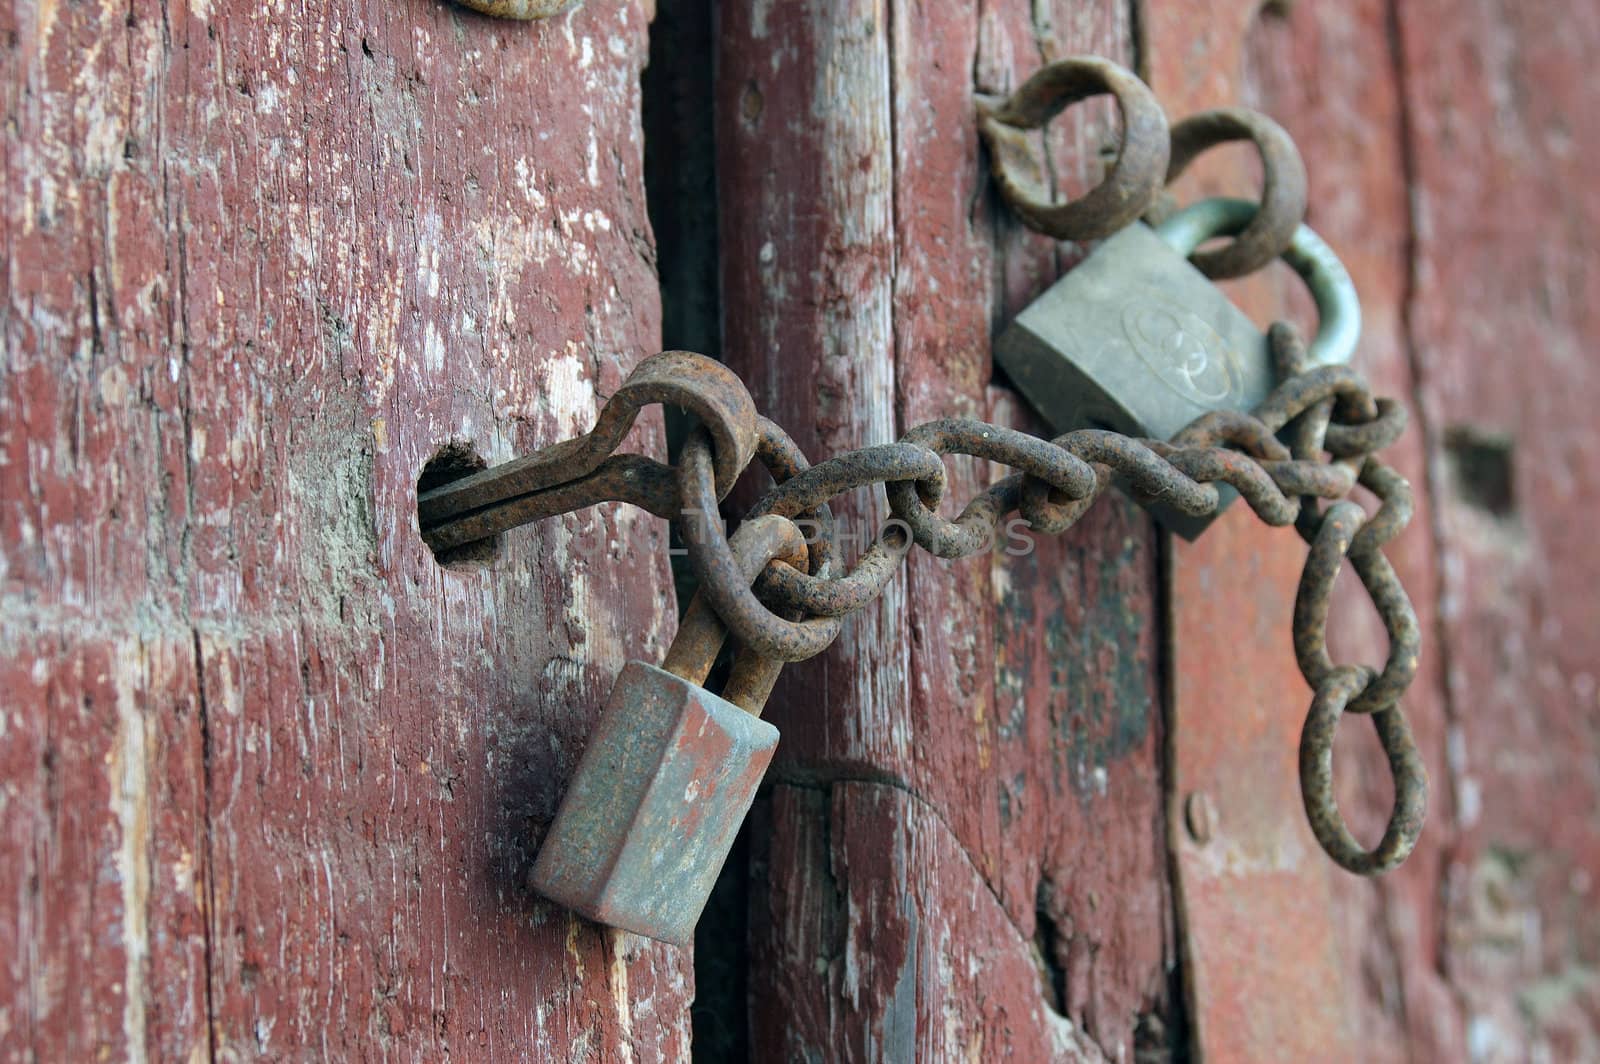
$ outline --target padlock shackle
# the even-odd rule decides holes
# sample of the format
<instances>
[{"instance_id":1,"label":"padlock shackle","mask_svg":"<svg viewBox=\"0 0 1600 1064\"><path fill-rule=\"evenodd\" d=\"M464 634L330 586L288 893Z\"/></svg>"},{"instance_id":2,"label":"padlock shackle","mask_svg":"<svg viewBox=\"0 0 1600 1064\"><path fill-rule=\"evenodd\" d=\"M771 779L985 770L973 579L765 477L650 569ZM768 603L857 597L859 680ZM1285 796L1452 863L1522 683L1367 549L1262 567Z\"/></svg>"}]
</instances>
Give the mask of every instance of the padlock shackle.
<instances>
[{"instance_id":1,"label":"padlock shackle","mask_svg":"<svg viewBox=\"0 0 1600 1064\"><path fill-rule=\"evenodd\" d=\"M781 560L802 571L808 571L808 549L803 532L792 520L771 513L748 520L730 537L729 546L738 564L740 577L751 584L770 561ZM695 685L703 686L728 633L703 592L696 593L660 668ZM763 658L743 648L737 658L722 698L753 715L759 716L784 661Z\"/></svg>"},{"instance_id":2,"label":"padlock shackle","mask_svg":"<svg viewBox=\"0 0 1600 1064\"><path fill-rule=\"evenodd\" d=\"M1305 282L1318 309L1318 331L1306 350L1313 364L1348 364L1359 341L1362 323L1359 299L1350 275L1332 248L1308 226L1300 224L1282 258ZM1211 238L1236 235L1247 228L1258 212L1258 204L1240 199L1218 197L1204 199L1180 211L1153 228L1157 236L1187 258Z\"/></svg>"}]
</instances>

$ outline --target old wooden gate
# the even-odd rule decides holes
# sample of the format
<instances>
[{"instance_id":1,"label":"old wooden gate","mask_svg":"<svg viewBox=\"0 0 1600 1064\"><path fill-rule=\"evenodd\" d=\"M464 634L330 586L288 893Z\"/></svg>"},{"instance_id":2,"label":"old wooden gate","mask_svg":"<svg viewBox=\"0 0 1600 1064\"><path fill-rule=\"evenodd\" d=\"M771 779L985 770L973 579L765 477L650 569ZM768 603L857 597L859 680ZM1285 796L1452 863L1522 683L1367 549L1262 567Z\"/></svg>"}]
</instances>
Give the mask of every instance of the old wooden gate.
<instances>
[{"instance_id":1,"label":"old wooden gate","mask_svg":"<svg viewBox=\"0 0 1600 1064\"><path fill-rule=\"evenodd\" d=\"M1596 496L1600 275L1589 266L1600 208L1587 52L1600 42L1593 8L1545 3L988 0L978 4L595 1L541 24L499 22L435 0L290 5L232 0L13 1L2 8L4 317L0 375L0 1047L6 1059L684 1059L772 1060L1211 1059L1585 1059L1600 1053L1600 859L1596 559L1578 515ZM785 735L778 760L693 954L577 921L525 891L525 871L613 677L626 657L659 658L677 616L664 522L614 505L507 534L492 549L436 560L416 532L417 488L582 431L630 367L664 343L719 355L814 456L894 438L903 425L955 413L1042 428L990 367L993 331L1084 252L1020 229L984 178L971 97L1010 89L1046 60L1087 51L1138 68L1172 114L1240 102L1271 112L1296 135L1311 171L1311 221L1341 251L1363 294L1368 328L1357 364L1420 415L1395 460L1419 486L1422 514L1391 553L1422 614L1429 648L1410 708L1434 784L1430 826L1410 863L1380 884L1351 880L1316 853L1297 803L1293 750L1306 699L1284 633L1302 546L1234 511L1197 545L1172 544L1119 498L1030 555L947 564L920 557L822 658L788 669L768 711ZM1063 195L1098 178L1114 112L1091 103L1065 115L1048 140ZM1367 728L1341 739L1342 800L1359 830L1376 830L1389 796ZM1258 318L1306 309L1288 274L1233 289ZM1220 153L1182 193L1254 188L1244 149ZM1347 648L1381 655L1383 632L1352 595L1343 604ZM1202 842L1181 813L1194 794L1215 814ZM842 516L867 528L883 504L862 496ZM662 453L658 416L638 429L641 448Z\"/></svg>"}]
</instances>

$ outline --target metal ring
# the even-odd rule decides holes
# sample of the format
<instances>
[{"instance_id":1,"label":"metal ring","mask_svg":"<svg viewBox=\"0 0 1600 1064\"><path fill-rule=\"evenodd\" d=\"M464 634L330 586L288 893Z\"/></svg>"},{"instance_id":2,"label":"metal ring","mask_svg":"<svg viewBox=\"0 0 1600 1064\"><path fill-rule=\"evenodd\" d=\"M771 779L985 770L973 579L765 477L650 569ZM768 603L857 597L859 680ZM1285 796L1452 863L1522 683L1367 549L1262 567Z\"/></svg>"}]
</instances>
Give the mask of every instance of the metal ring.
<instances>
[{"instance_id":1,"label":"metal ring","mask_svg":"<svg viewBox=\"0 0 1600 1064\"><path fill-rule=\"evenodd\" d=\"M1033 532L1043 535L1056 535L1065 531L1078 521L1111 485L1113 473L1109 466L1090 466L1096 470L1096 489L1084 498L1056 500L1051 498L1053 492L1046 482L1033 478L1023 478L1020 489L1019 512Z\"/></svg>"},{"instance_id":2,"label":"metal ring","mask_svg":"<svg viewBox=\"0 0 1600 1064\"><path fill-rule=\"evenodd\" d=\"M442 485L418 497L419 526L426 530L476 510L559 485L580 480L601 467L627 435L643 406L654 404L676 405L696 416L707 429L714 444L715 492L718 500L726 496L756 451L758 417L755 404L740 378L721 363L693 352L667 351L639 362L613 395L603 404L589 433L548 446L523 457Z\"/></svg>"},{"instance_id":3,"label":"metal ring","mask_svg":"<svg viewBox=\"0 0 1600 1064\"><path fill-rule=\"evenodd\" d=\"M1225 445L1261 461L1281 461L1291 457L1289 449L1277 439L1272 429L1255 416L1246 412L1222 409L1210 411L1199 416L1173 436L1169 442L1176 447L1208 447Z\"/></svg>"},{"instance_id":4,"label":"metal ring","mask_svg":"<svg viewBox=\"0 0 1600 1064\"><path fill-rule=\"evenodd\" d=\"M697 686L703 686L727 637L727 630L702 591L694 594L662 662L661 668ZM748 583L773 559L783 558L793 562L802 562L808 551L801 530L790 520L770 515L763 518L744 522L731 538L729 545L739 575ZM759 714L759 707L741 704L741 708ZM739 704L737 700L724 695L727 700Z\"/></svg>"},{"instance_id":5,"label":"metal ring","mask_svg":"<svg viewBox=\"0 0 1600 1064\"><path fill-rule=\"evenodd\" d=\"M1331 674L1319 685L1303 728L1299 751L1299 768L1303 804L1314 835L1329 857L1349 872L1370 877L1395 868L1411 854L1426 818L1427 774L1404 715L1396 706L1371 715L1394 779L1394 805L1381 842L1370 851L1363 848L1350 833L1337 806L1332 779L1332 749L1335 732L1348 704L1359 695L1371 676L1370 670L1346 666Z\"/></svg>"},{"instance_id":6,"label":"metal ring","mask_svg":"<svg viewBox=\"0 0 1600 1064\"><path fill-rule=\"evenodd\" d=\"M1169 140L1166 116L1150 89L1133 72L1108 60L1091 56L1074 56L1043 66L1006 99L979 96L978 129L990 151L991 168L1002 195L1027 226L1060 240L1089 240L1111 235L1144 214L1160 190L1168 166ZM1051 202L1044 169L1023 132L1041 127L1062 110L1081 100L1108 93L1114 96L1122 118L1123 134L1117 160L1104 180L1081 198L1058 204Z\"/></svg>"},{"instance_id":7,"label":"metal ring","mask_svg":"<svg viewBox=\"0 0 1600 1064\"><path fill-rule=\"evenodd\" d=\"M1324 448L1335 457L1360 457L1384 449L1396 442L1407 426L1409 415L1404 405L1392 398L1380 397L1374 400L1375 416L1369 420L1350 423L1331 421L1324 433Z\"/></svg>"},{"instance_id":8,"label":"metal ring","mask_svg":"<svg viewBox=\"0 0 1600 1064\"><path fill-rule=\"evenodd\" d=\"M815 525L816 535L807 534L808 564L802 571L819 579L832 577L841 564L833 517L825 498L785 512L781 515L799 524ZM809 461L799 446L781 426L762 415L758 420L757 458L779 486L812 469ZM747 514L747 519L770 511L757 509ZM783 568L793 568L784 563Z\"/></svg>"},{"instance_id":9,"label":"metal ring","mask_svg":"<svg viewBox=\"0 0 1600 1064\"><path fill-rule=\"evenodd\" d=\"M751 514L774 513L784 515L803 512L847 491L898 479L928 484L926 490L942 496L946 473L939 456L925 448L901 442L865 448L816 465L779 484L752 508ZM809 575L784 564L770 564L755 585L758 597L783 607L797 609L809 616L841 617L874 600L893 575L910 544L909 540L897 547L887 546L880 536L865 550L851 571L834 579L826 573Z\"/></svg>"},{"instance_id":10,"label":"metal ring","mask_svg":"<svg viewBox=\"0 0 1600 1064\"><path fill-rule=\"evenodd\" d=\"M731 633L743 646L764 657L796 662L822 652L837 636L843 621L836 617L792 621L776 615L757 599L729 546L717 509L712 470L712 442L705 426L697 426L686 440L678 462L678 483L685 511L679 517L681 535L705 596Z\"/></svg>"},{"instance_id":11,"label":"metal ring","mask_svg":"<svg viewBox=\"0 0 1600 1064\"><path fill-rule=\"evenodd\" d=\"M1325 401L1338 399L1340 403L1352 407L1356 426L1363 427L1382 415L1381 408L1373 398L1363 376L1348 365L1327 365L1310 368L1280 383L1255 408L1252 415L1276 434L1296 418L1314 410Z\"/></svg>"},{"instance_id":12,"label":"metal ring","mask_svg":"<svg viewBox=\"0 0 1600 1064\"><path fill-rule=\"evenodd\" d=\"M1197 156L1213 146L1247 139L1255 145L1263 167L1262 194L1258 211L1232 240L1220 248L1192 252L1189 260L1210 279L1238 278L1266 266L1289 249L1307 209L1307 172L1292 136L1279 124L1262 113L1244 108L1221 108L1193 114L1171 127L1171 152L1164 183L1171 185Z\"/></svg>"},{"instance_id":13,"label":"metal ring","mask_svg":"<svg viewBox=\"0 0 1600 1064\"><path fill-rule=\"evenodd\" d=\"M1383 673L1365 687L1349 706L1350 712L1365 713L1383 709L1393 704L1416 676L1420 651L1420 628L1405 592L1384 555L1375 548L1354 553L1350 548L1367 516L1359 504L1343 500L1327 507L1310 548L1294 602L1293 619L1294 645L1298 665L1310 686L1317 688L1338 672L1326 648L1326 633L1332 590L1344 557L1349 556L1385 626L1390 646Z\"/></svg>"},{"instance_id":14,"label":"metal ring","mask_svg":"<svg viewBox=\"0 0 1600 1064\"><path fill-rule=\"evenodd\" d=\"M918 426L903 437L901 442L925 447L937 454L960 454L1006 464L1038 480L1070 499L1081 499L1093 495L1097 480L1094 470L1078 456L1050 442L1021 432L965 419L945 419ZM967 557L983 548L1001 514L992 511L1010 501L987 491L976 496L952 522L937 515L940 495L904 481L885 485L892 513L911 529L914 542L939 558Z\"/></svg>"},{"instance_id":15,"label":"metal ring","mask_svg":"<svg viewBox=\"0 0 1600 1064\"><path fill-rule=\"evenodd\" d=\"M1349 363L1358 343L1361 329L1361 310L1357 293L1347 270L1327 243L1306 225L1299 224L1282 258L1303 278L1315 302L1319 317L1318 332L1306 351L1310 362L1325 365ZM1206 199L1188 207L1157 225L1154 230L1163 240L1185 257L1193 255L1202 243L1214 237L1242 234L1257 216L1258 206L1248 201L1218 197Z\"/></svg>"},{"instance_id":16,"label":"metal ring","mask_svg":"<svg viewBox=\"0 0 1600 1064\"><path fill-rule=\"evenodd\" d=\"M1368 456L1359 471L1359 482L1379 499L1380 506L1377 512L1368 517L1352 541L1351 554L1380 551L1382 547L1406 528L1414 515L1414 498L1410 484L1392 467L1372 456Z\"/></svg>"},{"instance_id":17,"label":"metal ring","mask_svg":"<svg viewBox=\"0 0 1600 1064\"><path fill-rule=\"evenodd\" d=\"M1269 526L1284 526L1293 524L1301 508L1298 498L1291 498L1283 492L1260 462L1241 452L1218 447L1181 448L1151 440L1149 447L1176 470L1198 484L1224 483L1232 487L1242 496L1259 519Z\"/></svg>"}]
</instances>

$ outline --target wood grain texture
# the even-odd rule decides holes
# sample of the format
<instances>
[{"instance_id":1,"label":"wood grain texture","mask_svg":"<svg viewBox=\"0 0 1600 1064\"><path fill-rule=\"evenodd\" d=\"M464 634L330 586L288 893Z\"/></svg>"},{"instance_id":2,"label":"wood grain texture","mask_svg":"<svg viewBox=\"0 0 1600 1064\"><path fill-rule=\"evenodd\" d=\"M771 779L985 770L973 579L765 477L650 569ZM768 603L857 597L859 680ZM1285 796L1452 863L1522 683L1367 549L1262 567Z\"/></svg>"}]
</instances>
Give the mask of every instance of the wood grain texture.
<instances>
[{"instance_id":1,"label":"wood grain texture","mask_svg":"<svg viewBox=\"0 0 1600 1064\"><path fill-rule=\"evenodd\" d=\"M1450 780L1458 798L1462 835L1452 862L1441 952L1463 1015L1468 1050L1479 1061L1600 1057L1600 684L1600 607L1594 593L1600 571L1592 534L1600 483L1600 369L1593 352L1600 330L1600 276L1593 268L1600 234L1600 194L1592 177L1600 160L1592 59L1600 42L1600 12L1581 6L1478 2L1399 4L1395 30L1404 68L1416 241L1409 328L1429 437L1442 587L1438 632L1452 722Z\"/></svg>"},{"instance_id":2,"label":"wood grain texture","mask_svg":"<svg viewBox=\"0 0 1600 1064\"><path fill-rule=\"evenodd\" d=\"M638 80L648 15L638 3L599 4L536 26L496 23L441 4L344 3L291 9L223 1L125 6L13 3L0 12L5 190L0 225L7 254L0 383L1 809L6 827L0 894L0 1055L7 1059L518 1059L545 1052L576 1059L673 1059L686 1052L690 975L681 953L585 925L525 894L520 877L623 657L660 655L673 613L660 523L611 508L510 535L493 565L443 571L415 534L415 479L436 448L455 440L493 462L583 429L628 367L658 346L658 310L640 173Z\"/></svg>"},{"instance_id":3,"label":"wood grain texture","mask_svg":"<svg viewBox=\"0 0 1600 1064\"><path fill-rule=\"evenodd\" d=\"M1431 638L1407 707L1432 776L1430 821L1417 852L1401 871L1373 885L1328 872L1342 976L1333 989L1365 1057L1401 1059L1586 1059L1597 1052L1594 912L1597 772L1593 660L1600 620L1586 591L1594 565L1580 518L1594 489L1594 372L1578 353L1597 333L1589 271L1596 217L1587 55L1600 28L1593 16L1551 6L1359 4L1292 6L1286 17L1194 7L1152 4L1148 24L1152 81L1163 99L1213 105L1228 91L1271 112L1298 137L1311 174L1311 222L1342 253L1363 296L1366 332L1358 362L1383 391L1408 397L1416 426L1391 457L1419 489L1418 520L1389 551ZM1186 699L1207 688L1238 701L1237 681L1203 677L1181 661L1198 628L1215 623L1196 582L1224 571L1217 551L1257 550L1224 534L1179 551L1174 565L1179 728ZM1359 726L1348 729L1337 751L1341 804L1366 838L1376 837L1390 794L1378 752ZM1336 602L1338 659L1381 656L1384 636L1356 587L1343 587ZM1277 313L1282 294L1258 290L1245 295L1259 312ZM1242 639L1265 597L1222 632ZM1209 966L1193 957L1197 981Z\"/></svg>"},{"instance_id":4,"label":"wood grain texture","mask_svg":"<svg viewBox=\"0 0 1600 1064\"><path fill-rule=\"evenodd\" d=\"M1428 828L1417 851L1400 871L1374 883L1347 876L1321 857L1299 807L1294 756L1309 694L1293 663L1287 625L1304 547L1288 532L1262 528L1243 513L1230 515L1197 544L1175 544L1173 568L1174 804L1201 790L1217 801L1221 837L1205 848L1175 833L1191 956L1186 957L1196 1044L1211 1057L1229 1060L1271 1044L1304 1059L1459 1059L1465 1049L1436 934L1454 818L1446 756L1447 729L1439 657L1433 647L1405 704L1432 779ZM1262 8L1256 5L1151 5L1147 41L1150 81L1174 117L1204 107L1241 103L1266 110L1295 136L1309 167L1309 222L1341 254L1363 299L1364 336L1355 360L1381 394L1399 395L1415 408L1414 382L1405 325L1411 231L1399 75L1390 47L1386 3ZM1387 549L1427 631L1433 630L1436 587L1423 432L1415 428L1387 457L1420 489L1417 520ZM1351 721L1336 747L1340 803L1361 838L1377 837L1393 790L1370 729ZM1346 580L1336 594L1333 651L1337 660L1382 661L1386 647L1382 629L1358 585ZM1309 326L1315 321L1297 279L1281 268L1235 287L1235 295L1262 322L1288 314ZM1183 188L1241 194L1258 179L1248 148L1215 153ZM1217 670L1209 661L1251 647L1247 670ZM1233 853L1277 856L1276 867L1220 863ZM1232 720L1236 729L1207 737L1191 726ZM1230 760L1263 770L1247 779L1228 772Z\"/></svg>"},{"instance_id":5,"label":"wood grain texture","mask_svg":"<svg viewBox=\"0 0 1600 1064\"><path fill-rule=\"evenodd\" d=\"M783 732L769 814L772 837L752 883L753 1046L787 1056L857 1059L1016 1053L1022 1058L1130 1055L1140 1015L1164 1011L1171 953L1160 802L1160 716L1155 698L1154 538L1148 521L1126 503L1110 502L1061 543L1019 538L1025 557L997 553L953 564L917 555L879 603L851 619L839 644L818 660L788 668L768 711ZM726 357L813 457L891 439L911 425L943 415L993 418L1042 430L990 377L989 338L996 321L1046 286L1075 251L1020 231L995 201L981 172L972 105L974 89L1006 90L1048 58L1079 51L1128 55L1127 10L1117 5L990 4L978 12L869 3L724 9L719 33L719 140ZM934 968L905 969L906 957L937 944L937 964L971 972L992 963L1033 973L1006 1004L1011 1021L996 1027L979 1001L946 993ZM1050 141L1062 183L1077 191L1097 178L1109 107L1072 114ZM881 497L861 496L835 508L847 532L870 539L885 516ZM952 497L964 500L992 474L968 459L951 459ZM908 837L916 862L867 860L860 847L887 852Z\"/></svg>"}]
</instances>

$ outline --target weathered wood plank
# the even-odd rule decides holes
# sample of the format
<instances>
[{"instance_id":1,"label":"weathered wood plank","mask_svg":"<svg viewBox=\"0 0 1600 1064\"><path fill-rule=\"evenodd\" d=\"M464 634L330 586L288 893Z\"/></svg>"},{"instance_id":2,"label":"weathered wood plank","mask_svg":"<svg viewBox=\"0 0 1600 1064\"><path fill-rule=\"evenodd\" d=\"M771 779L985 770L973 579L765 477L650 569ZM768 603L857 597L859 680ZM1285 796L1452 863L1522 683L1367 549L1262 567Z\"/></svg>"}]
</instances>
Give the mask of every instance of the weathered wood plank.
<instances>
[{"instance_id":1,"label":"weathered wood plank","mask_svg":"<svg viewBox=\"0 0 1600 1064\"><path fill-rule=\"evenodd\" d=\"M789 1023L757 1022L752 1059L900 1060L1106 1060L1080 1027L1054 1011L1038 991L1039 972L1027 936L1011 922L978 869L931 805L902 789L870 782L840 782L823 789L792 785L776 787L757 824L762 866L793 871L774 876L766 918L783 925L783 933L761 937L755 958L759 994L775 995L772 1002L792 1015ZM786 994L771 973L788 976L825 965L829 970L830 995Z\"/></svg>"},{"instance_id":2,"label":"weathered wood plank","mask_svg":"<svg viewBox=\"0 0 1600 1064\"><path fill-rule=\"evenodd\" d=\"M1174 723L1174 811L1194 792L1206 792L1219 812L1217 837L1205 847L1175 832L1190 956L1186 958L1197 1044L1220 1060L1249 1053L1264 1042L1291 1056L1324 1053L1337 1044L1368 1059L1460 1059L1465 1051L1436 933L1455 828L1439 648L1429 640L1421 673L1405 704L1431 775L1429 823L1416 853L1401 870L1374 884L1346 875L1324 859L1303 823L1295 777L1295 752L1308 693L1293 664L1287 621L1304 549L1292 534L1258 527L1245 513L1232 513L1197 544L1175 544L1173 565ZM1148 5L1149 78L1174 119L1201 107L1243 103L1267 111L1295 135L1310 172L1309 222L1339 251L1363 299L1364 336L1355 361L1380 392L1405 398L1415 411L1415 384L1405 325L1411 232L1400 87L1387 33L1389 5L1374 1L1340 5ZM1418 488L1418 518L1387 550L1429 634L1435 630L1436 578L1422 428L1416 427L1386 455ZM1386 818L1391 787L1370 729L1355 721L1341 733L1336 758L1341 806L1361 838L1375 838ZM1335 595L1333 642L1337 660L1381 661L1387 648L1381 626L1354 582ZM1309 325L1314 320L1298 281L1282 268L1233 288L1260 322L1289 313ZM1180 188L1241 194L1257 180L1248 148L1215 153ZM1231 670L1214 668L1215 659L1239 657L1244 646L1250 657ZM1276 854L1277 871L1246 861ZM1253 766L1248 776L1230 774L1229 764Z\"/></svg>"},{"instance_id":3,"label":"weathered wood plank","mask_svg":"<svg viewBox=\"0 0 1600 1064\"><path fill-rule=\"evenodd\" d=\"M1008 943L1034 973L1024 1021L990 1032L985 1053L1040 1051L1039 1015L1079 1031L1073 1052L1128 1054L1139 1013L1162 1011L1170 962L1159 780L1160 722L1155 708L1154 541L1146 520L1112 504L1063 543L1034 543L1031 557L990 556L953 564L916 556L881 602L850 622L839 645L817 661L788 669L768 711L785 735L776 769L772 849L752 887L754 1046L854 1058L884 1053L891 1028L902 1047L951 1049L935 1025L982 1028L980 1005L944 997L934 972L913 975L908 999L894 995L890 961L925 934L942 943L952 967L983 963L992 942ZM1119 5L996 5L979 13L864 3L844 12L805 4L722 12L719 109L726 358L813 456L893 438L897 431L937 416L964 415L1032 424L1004 389L990 388L989 338L996 316L1049 283L1060 266L1055 244L1020 231L986 193L972 115L973 67L1005 89L1054 54L1083 50L1127 54L1129 29ZM915 890L883 862L842 861L843 847L889 847L895 831L945 834L935 853L960 853L998 902L973 913L969 870L949 879L935 866L928 890ZM1079 146L1105 137L1103 108L1053 137L1064 182L1097 179L1099 160ZM864 898L908 890L904 920L886 923L860 907L835 910L818 888L832 876ZM881 499L855 499L836 509L846 530L870 538L883 516ZM992 475L969 460L952 459L952 497L963 499ZM803 802L801 795L883 791L870 817L861 803ZM868 969L875 990L844 993ZM1094 664L1081 671L1062 663L1088 652Z\"/></svg>"},{"instance_id":4,"label":"weathered wood plank","mask_svg":"<svg viewBox=\"0 0 1600 1064\"><path fill-rule=\"evenodd\" d=\"M0 220L8 253L0 414L0 566L5 676L4 994L0 1055L49 1059L237 1057L679 1057L687 1051L689 972L679 952L588 926L526 895L520 877L622 658L660 655L673 612L660 522L613 509L511 534L493 565L441 570L415 533L416 476L437 447L454 440L495 461L583 429L630 364L658 347L658 310L641 182L638 71L646 53L644 4L596 4L545 25L495 23L447 5L340 4L292 10L222 1L168 6L7 5L3 87L6 190Z\"/></svg>"},{"instance_id":5,"label":"weathered wood plank","mask_svg":"<svg viewBox=\"0 0 1600 1064\"><path fill-rule=\"evenodd\" d=\"M1590 1059L1600 1055L1600 902L1600 745L1597 652L1600 630L1593 517L1600 488L1600 368L1592 354L1600 329L1600 279L1593 267L1600 212L1593 57L1600 42L1600 18L1592 7L1474 2L1399 4L1394 29L1403 62L1410 186L1417 222L1408 327L1429 435L1441 577L1439 632L1451 719L1452 782L1459 802L1462 837L1452 859L1439 952L1462 1010L1468 1048L1478 1060Z\"/></svg>"}]
</instances>

